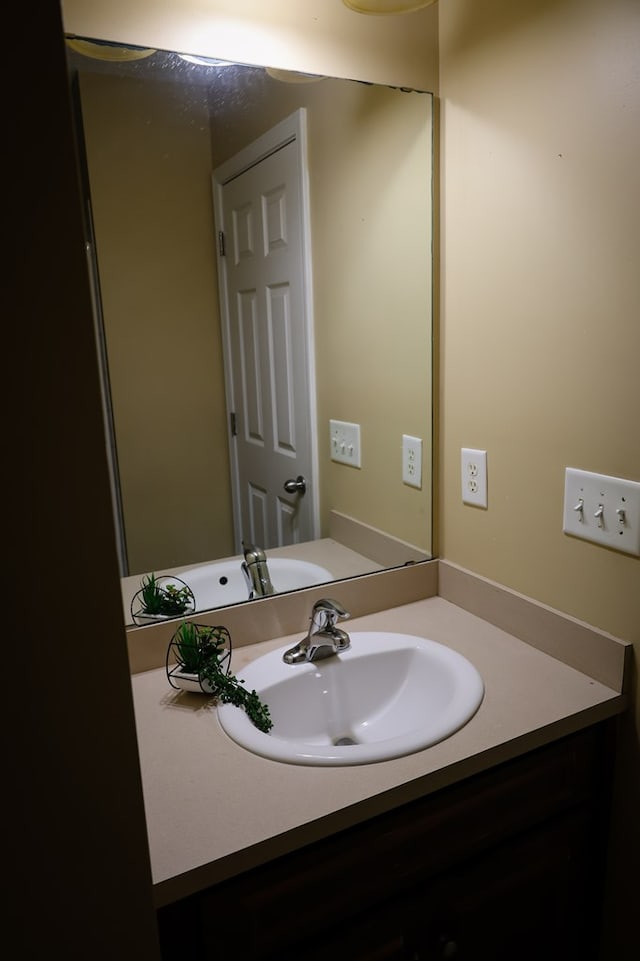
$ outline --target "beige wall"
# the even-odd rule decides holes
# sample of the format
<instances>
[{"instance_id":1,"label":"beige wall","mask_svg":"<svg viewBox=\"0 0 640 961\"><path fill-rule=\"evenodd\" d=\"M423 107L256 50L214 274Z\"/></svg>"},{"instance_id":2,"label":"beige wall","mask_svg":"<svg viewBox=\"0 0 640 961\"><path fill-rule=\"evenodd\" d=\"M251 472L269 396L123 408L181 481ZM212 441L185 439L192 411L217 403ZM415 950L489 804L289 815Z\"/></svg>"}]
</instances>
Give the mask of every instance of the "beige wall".
<instances>
[{"instance_id":1,"label":"beige wall","mask_svg":"<svg viewBox=\"0 0 640 961\"><path fill-rule=\"evenodd\" d=\"M324 522L334 509L430 552L431 548L431 174L431 97L380 88L374 108L367 96L371 90L354 84L349 98L343 98L339 118L326 97L320 110L310 115L311 191L313 224L321 243L314 245L315 314L321 484ZM361 423L362 467L356 471L331 461L327 453L330 418ZM409 487L401 481L402 433L424 438L424 470L422 490Z\"/></svg>"},{"instance_id":2,"label":"beige wall","mask_svg":"<svg viewBox=\"0 0 640 961\"><path fill-rule=\"evenodd\" d=\"M219 332L211 190L211 159L206 98L202 91L175 84L150 85L138 80L82 72L80 82L112 396L128 558L130 574L194 563L234 553L222 353Z\"/></svg>"},{"instance_id":3,"label":"beige wall","mask_svg":"<svg viewBox=\"0 0 640 961\"><path fill-rule=\"evenodd\" d=\"M640 380L639 263L640 179L640 4L619 0L612 3L532 0L514 5L507 0L449 0L441 5L442 181L442 398L442 552L448 558L628 640L640 641L640 560L562 535L564 467L568 466L640 480ZM459 463L462 445L488 449L489 509L484 511L461 505Z\"/></svg>"},{"instance_id":4,"label":"beige wall","mask_svg":"<svg viewBox=\"0 0 640 961\"><path fill-rule=\"evenodd\" d=\"M640 480L640 318L640 4L631 0L482 0L440 0L440 43L442 115L442 290L440 523L442 556L634 643L640 656L640 561L562 534L563 475L566 465ZM627 727L619 769L620 789L615 818L620 860L637 828L640 805L638 736ZM488 449L489 509L484 511L461 505L459 463L462 445ZM614 911L611 958L626 958L634 939L621 911L618 920ZM613 901L623 909L630 890L620 882Z\"/></svg>"},{"instance_id":5,"label":"beige wall","mask_svg":"<svg viewBox=\"0 0 640 961\"><path fill-rule=\"evenodd\" d=\"M438 5L432 6L406 17L363 16L347 9L339 0L179 0L172 4L161 0L61 0L66 31L77 35L224 58L236 61L384 83L399 84L432 91L436 89L438 68Z\"/></svg>"}]
</instances>

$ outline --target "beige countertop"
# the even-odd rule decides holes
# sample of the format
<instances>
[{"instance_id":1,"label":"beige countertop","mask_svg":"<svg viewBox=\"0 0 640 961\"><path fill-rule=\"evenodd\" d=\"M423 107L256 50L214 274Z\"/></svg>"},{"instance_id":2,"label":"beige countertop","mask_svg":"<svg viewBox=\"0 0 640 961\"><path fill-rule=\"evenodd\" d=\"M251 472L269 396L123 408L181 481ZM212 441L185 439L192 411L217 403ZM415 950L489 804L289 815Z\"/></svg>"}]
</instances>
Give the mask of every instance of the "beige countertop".
<instances>
[{"instance_id":1,"label":"beige countertop","mask_svg":"<svg viewBox=\"0 0 640 961\"><path fill-rule=\"evenodd\" d=\"M350 630L387 630L417 634L445 644L465 655L479 669L485 684L485 697L477 713L461 730L442 742L412 755L384 762L348 767L314 767L285 764L253 755L232 741L220 728L214 701L201 695L174 691L161 668L132 677L155 900L158 908L240 872L440 788L547 742L622 711L625 698L616 691L438 596L350 620ZM233 650L232 670L241 677L241 669L250 660L270 650L299 641L297 634Z\"/></svg>"}]
</instances>

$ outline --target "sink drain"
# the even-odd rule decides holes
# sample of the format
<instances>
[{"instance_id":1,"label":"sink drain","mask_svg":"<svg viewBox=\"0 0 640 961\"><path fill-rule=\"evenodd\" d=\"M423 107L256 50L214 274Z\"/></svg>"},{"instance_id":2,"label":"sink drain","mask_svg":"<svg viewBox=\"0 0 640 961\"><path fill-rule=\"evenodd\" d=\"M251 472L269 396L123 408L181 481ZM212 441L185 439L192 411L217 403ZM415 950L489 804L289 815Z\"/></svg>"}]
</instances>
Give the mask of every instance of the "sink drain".
<instances>
[{"instance_id":1,"label":"sink drain","mask_svg":"<svg viewBox=\"0 0 640 961\"><path fill-rule=\"evenodd\" d=\"M334 746L349 746L356 745L357 741L350 737L346 736L338 738L333 741Z\"/></svg>"}]
</instances>

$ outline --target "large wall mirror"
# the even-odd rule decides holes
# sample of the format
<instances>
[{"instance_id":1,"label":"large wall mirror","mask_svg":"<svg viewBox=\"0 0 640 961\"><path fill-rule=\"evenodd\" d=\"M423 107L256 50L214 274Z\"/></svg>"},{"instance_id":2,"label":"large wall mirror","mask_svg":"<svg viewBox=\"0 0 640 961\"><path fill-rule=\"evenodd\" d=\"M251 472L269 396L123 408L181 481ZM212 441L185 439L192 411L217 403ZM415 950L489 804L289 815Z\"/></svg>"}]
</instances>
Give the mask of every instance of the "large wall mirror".
<instances>
[{"instance_id":1,"label":"large wall mirror","mask_svg":"<svg viewBox=\"0 0 640 961\"><path fill-rule=\"evenodd\" d=\"M94 282L97 338L102 358L105 409L126 621L140 624L132 600L149 573L187 583L201 611L250 598L251 580L242 569L243 543L263 549L274 591L291 590L432 558L432 96L421 91L214 61L197 62L167 51L126 48L68 36L68 51L86 179L88 255ZM295 254L291 276L266 274L262 288L232 270L256 246ZM279 166L266 187L257 183L255 207L237 185L254 179L267 153L279 164L290 141L296 140L296 201ZM252 455L284 451L285 474L266 484L243 472L242 441ZM308 453L303 468L294 457L304 439ZM294 202L300 207L300 230L289 220ZM296 324L304 331L299 353L294 343ZM305 483L283 488L288 465L292 481ZM296 420L305 403L307 421Z\"/></svg>"}]
</instances>

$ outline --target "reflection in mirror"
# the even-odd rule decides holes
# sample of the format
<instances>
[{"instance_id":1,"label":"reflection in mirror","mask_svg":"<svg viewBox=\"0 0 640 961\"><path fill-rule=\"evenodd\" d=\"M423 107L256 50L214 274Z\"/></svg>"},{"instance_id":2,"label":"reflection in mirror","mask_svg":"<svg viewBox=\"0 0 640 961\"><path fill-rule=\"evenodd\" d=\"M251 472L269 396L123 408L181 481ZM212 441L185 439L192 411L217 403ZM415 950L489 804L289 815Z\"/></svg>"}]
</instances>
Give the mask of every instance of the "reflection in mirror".
<instances>
[{"instance_id":1,"label":"reflection in mirror","mask_svg":"<svg viewBox=\"0 0 640 961\"><path fill-rule=\"evenodd\" d=\"M137 622L131 604L145 574L175 574L194 591L197 611L246 600L252 595L244 549L263 549L274 591L289 590L431 558L431 242L432 96L420 92L224 63L195 64L161 50L113 62L106 47L100 55L68 47L85 161L89 255L95 287L96 322L102 355L105 410L127 622Z\"/></svg>"}]
</instances>

